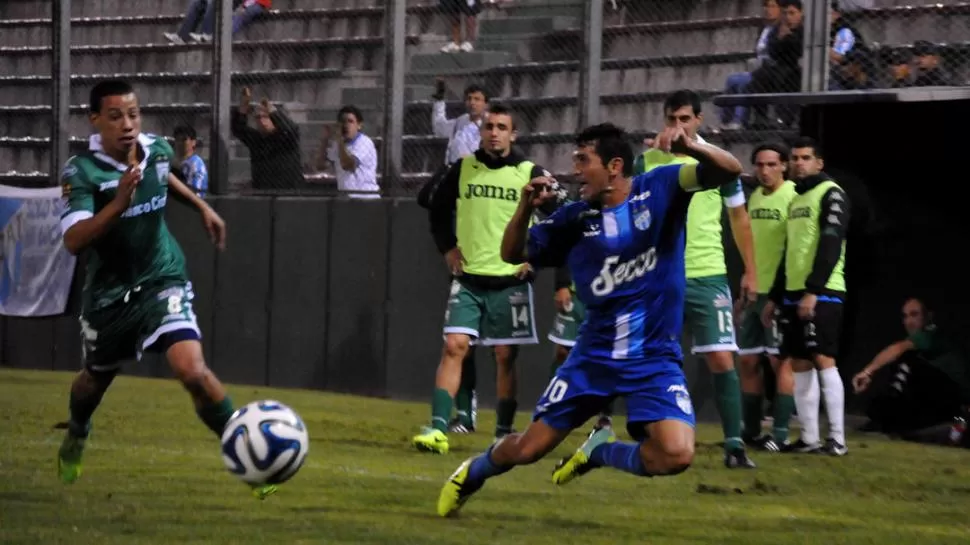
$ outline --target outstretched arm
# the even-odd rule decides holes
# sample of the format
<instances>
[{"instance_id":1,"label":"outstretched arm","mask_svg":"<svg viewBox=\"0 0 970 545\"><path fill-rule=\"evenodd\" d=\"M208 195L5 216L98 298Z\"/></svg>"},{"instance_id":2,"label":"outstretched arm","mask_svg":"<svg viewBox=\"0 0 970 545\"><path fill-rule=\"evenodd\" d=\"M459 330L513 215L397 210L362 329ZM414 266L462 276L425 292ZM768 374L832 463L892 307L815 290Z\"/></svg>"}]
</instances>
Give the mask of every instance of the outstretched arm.
<instances>
[{"instance_id":1,"label":"outstretched arm","mask_svg":"<svg viewBox=\"0 0 970 545\"><path fill-rule=\"evenodd\" d=\"M713 189L736 180L743 170L740 161L730 153L710 144L697 142L689 137L682 127L671 127L658 134L653 145L665 152L688 155L698 161L697 165L685 165L681 168L680 185L685 191L694 191L702 189Z\"/></svg>"}]
</instances>

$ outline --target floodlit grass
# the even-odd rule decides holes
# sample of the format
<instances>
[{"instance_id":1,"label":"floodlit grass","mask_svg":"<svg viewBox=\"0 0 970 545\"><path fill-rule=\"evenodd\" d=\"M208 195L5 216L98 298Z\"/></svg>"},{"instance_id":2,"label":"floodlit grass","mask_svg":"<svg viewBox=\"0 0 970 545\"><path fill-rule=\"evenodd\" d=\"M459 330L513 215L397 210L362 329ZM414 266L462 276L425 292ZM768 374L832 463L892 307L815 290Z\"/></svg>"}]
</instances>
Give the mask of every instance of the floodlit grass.
<instances>
[{"instance_id":1,"label":"floodlit grass","mask_svg":"<svg viewBox=\"0 0 970 545\"><path fill-rule=\"evenodd\" d=\"M965 450L921 446L861 436L849 437L850 456L839 459L818 456L753 454L760 467L752 471L722 469L718 427L702 425L696 463L687 473L673 478L639 479L611 470L598 470L560 489L549 482L553 463L583 440L579 432L549 458L493 480L467 504L460 519L438 519L433 511L440 486L461 461L490 443L488 432L452 437L452 454L441 458L411 450L408 439L428 417L428 406L314 392L237 386L231 389L237 404L263 398L279 399L298 410L308 425L312 444L305 467L279 494L261 503L224 470L215 439L196 419L186 394L172 381L119 377L97 415L82 478L72 486L62 485L55 476L55 453L63 432L51 428L66 417L68 374L1 370L0 375L0 543L59 544L293 544L312 543L385 544L572 544L681 543L754 544L970 543L970 461ZM522 413L516 424L524 428L529 415ZM494 426L485 413L481 430Z\"/></svg>"}]
</instances>

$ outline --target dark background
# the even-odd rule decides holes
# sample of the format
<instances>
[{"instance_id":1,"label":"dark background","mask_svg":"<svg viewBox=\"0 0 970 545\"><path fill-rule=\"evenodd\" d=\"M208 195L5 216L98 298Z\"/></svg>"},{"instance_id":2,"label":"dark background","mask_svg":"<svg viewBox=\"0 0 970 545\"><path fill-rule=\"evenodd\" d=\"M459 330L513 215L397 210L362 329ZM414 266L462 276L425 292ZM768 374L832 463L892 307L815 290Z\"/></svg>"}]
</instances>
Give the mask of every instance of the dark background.
<instances>
[{"instance_id":1,"label":"dark background","mask_svg":"<svg viewBox=\"0 0 970 545\"><path fill-rule=\"evenodd\" d=\"M184 248L196 294L195 307L203 334L206 358L225 382L328 390L375 396L424 400L432 391L449 280L429 234L426 213L410 199L373 201L296 197L219 197L210 200L229 225L228 249L217 256L195 211L173 201L168 210L169 226ZM847 260L849 291L840 369L846 381L885 345L901 337L900 307L906 295L921 295L935 308L939 324L952 331L968 330L967 266L964 262L970 214L966 214L968 138L962 130L935 131L941 120L970 119L970 101L923 103L834 105L805 110L802 131L825 141L827 168L851 195L853 216ZM80 366L76 292L67 316L39 319L0 317L0 363L7 367L74 371ZM553 347L545 338L552 321L552 272L543 271L536 282L536 316L541 345L526 347L520 354L520 405L527 409L546 385ZM714 415L709 374L696 358L687 358L686 369L700 417ZM494 400L493 363L479 350L479 389L483 406ZM162 378L169 374L163 360L149 354L143 362L126 365L126 373ZM739 257L729 242L728 260L733 286L737 286ZM861 399L849 395L848 409L859 411ZM891 130L895 128L923 126L927 129Z\"/></svg>"}]
</instances>

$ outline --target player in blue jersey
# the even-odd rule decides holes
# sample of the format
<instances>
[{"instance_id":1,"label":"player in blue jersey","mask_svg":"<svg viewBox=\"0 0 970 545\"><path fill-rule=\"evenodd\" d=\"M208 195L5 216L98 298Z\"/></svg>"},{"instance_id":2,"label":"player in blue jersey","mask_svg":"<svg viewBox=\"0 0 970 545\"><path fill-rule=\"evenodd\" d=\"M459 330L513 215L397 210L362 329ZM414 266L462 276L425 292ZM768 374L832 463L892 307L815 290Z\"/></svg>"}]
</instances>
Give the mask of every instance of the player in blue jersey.
<instances>
[{"instance_id":1,"label":"player in blue jersey","mask_svg":"<svg viewBox=\"0 0 970 545\"><path fill-rule=\"evenodd\" d=\"M684 257L686 213L692 191L717 187L737 178L742 169L740 162L724 150L691 140L681 127L666 128L656 139L655 146L665 151L690 155L699 163L661 167L632 179L634 155L625 131L609 123L588 128L578 135L574 155L575 171L581 182L581 201L571 203L529 229L529 221L535 208L555 195L547 191L548 179L535 179L523 188L518 209L505 230L501 257L509 263L529 262L534 268L568 265L575 283L577 296L588 308L575 346L540 398L531 423L524 432L507 435L481 455L464 461L443 486L436 508L440 516L454 515L487 479L542 458L616 397L626 398L629 433L638 443L619 443L610 427L596 430L572 456L560 462L551 478L559 486L597 467L611 467L640 476L674 475L687 470L694 456L694 414L683 371L680 342L683 318L685 282Z\"/></svg>"}]
</instances>

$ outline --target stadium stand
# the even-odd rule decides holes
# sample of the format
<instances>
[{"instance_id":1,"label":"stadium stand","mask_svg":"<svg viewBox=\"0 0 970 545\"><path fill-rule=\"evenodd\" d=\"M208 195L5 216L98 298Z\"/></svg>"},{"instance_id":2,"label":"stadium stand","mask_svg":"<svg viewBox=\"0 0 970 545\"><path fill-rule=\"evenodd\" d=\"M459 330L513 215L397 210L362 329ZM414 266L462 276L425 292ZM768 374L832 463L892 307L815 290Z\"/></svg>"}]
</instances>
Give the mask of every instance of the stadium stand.
<instances>
[{"instance_id":1,"label":"stadium stand","mask_svg":"<svg viewBox=\"0 0 970 545\"><path fill-rule=\"evenodd\" d=\"M460 110L459 91L470 80L484 81L497 97L523 112L520 145L536 161L559 173L569 170L569 137L576 127L582 7L579 1L518 0L500 9L488 9L480 19L480 35L474 53L442 54L437 50L448 31L434 1L409 2L406 31L409 63L404 147L406 180L417 183L443 162L445 140L430 135L431 86L434 77L445 74L450 94L449 111ZM745 70L761 27L761 0L662 0L655 9L637 9L633 0L606 3L602 76L602 116L632 128L642 137L659 128L664 93L686 87L701 91L709 123L703 135L745 157L752 143L771 136L764 131L718 132L711 97L722 92L726 75ZM379 0L329 0L325 4L300 0L275 0L273 10L235 37L233 55L233 95L245 84L283 105L301 126L305 158L313 157L321 128L343 104L353 103L365 111L366 130L380 147L383 55L383 6ZM209 134L211 45L167 43L162 34L180 24L182 13L150 15L160 4L150 0L91 0L72 3L72 150L84 145L87 133L85 94L94 80L114 74L136 83L144 106L145 130L169 136L175 125L190 121L201 135ZM51 89L51 2L44 0L5 0L0 6L0 183L47 183ZM852 14L853 21L881 60L923 38L940 45L943 57L961 82L970 74L970 42L966 41L970 3L911 6L900 0L874 0L871 7ZM236 144L230 171L231 188L244 191L248 177L245 148ZM165 2L163 10L183 9L182 2Z\"/></svg>"}]
</instances>

